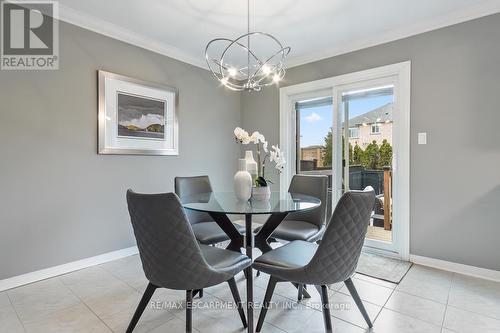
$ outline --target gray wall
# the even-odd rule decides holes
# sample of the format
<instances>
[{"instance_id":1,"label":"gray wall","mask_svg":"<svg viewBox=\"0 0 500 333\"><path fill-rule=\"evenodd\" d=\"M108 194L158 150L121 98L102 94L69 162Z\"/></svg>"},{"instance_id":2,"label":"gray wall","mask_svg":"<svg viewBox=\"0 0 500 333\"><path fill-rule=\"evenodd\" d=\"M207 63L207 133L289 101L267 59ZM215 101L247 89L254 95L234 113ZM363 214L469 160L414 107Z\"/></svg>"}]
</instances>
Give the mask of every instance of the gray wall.
<instances>
[{"instance_id":1,"label":"gray wall","mask_svg":"<svg viewBox=\"0 0 500 333\"><path fill-rule=\"evenodd\" d=\"M60 71L0 71L0 279L1 279L135 245L126 206L125 191L129 187L138 191L151 192L172 191L173 177L179 175L210 174L216 190L230 190L240 148L232 139L233 128L240 124L240 95L220 89L207 71L171 59L65 23L60 24ZM180 135L180 155L176 157L144 156L113 156L97 155L97 69L114 72L153 82L171 85L179 89Z\"/></svg>"},{"instance_id":2,"label":"gray wall","mask_svg":"<svg viewBox=\"0 0 500 333\"><path fill-rule=\"evenodd\" d=\"M411 245L410 252L414 254L492 269L500 270L500 129L500 14L483 18L389 43L293 68L288 71L283 86L305 82L409 60L412 60L411 115ZM242 126L249 130L259 129L273 142L279 141L278 89L266 89L258 93L247 93L242 96ZM417 132L428 132L428 145L421 146L416 144Z\"/></svg>"}]
</instances>

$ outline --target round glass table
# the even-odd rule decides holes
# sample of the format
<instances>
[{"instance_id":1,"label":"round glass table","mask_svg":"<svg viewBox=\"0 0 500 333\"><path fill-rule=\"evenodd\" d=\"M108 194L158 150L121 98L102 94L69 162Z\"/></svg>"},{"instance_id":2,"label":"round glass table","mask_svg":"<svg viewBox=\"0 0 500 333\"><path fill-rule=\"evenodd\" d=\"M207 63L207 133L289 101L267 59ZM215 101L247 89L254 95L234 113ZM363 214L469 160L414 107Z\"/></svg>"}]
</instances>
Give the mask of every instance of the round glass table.
<instances>
[{"instance_id":1,"label":"round glass table","mask_svg":"<svg viewBox=\"0 0 500 333\"><path fill-rule=\"evenodd\" d=\"M230 238L230 242L227 249L239 252L243 246L246 250L246 255L253 260L252 250L254 246L258 248L264 253L273 250L268 242L269 237L289 213L311 210L317 208L321 205L321 201L314 197L306 195L293 193L272 193L269 200L258 201L251 199L247 201L242 201L237 199L234 193L230 192L211 192L182 197L181 201L184 208L190 210L208 213L213 219ZM253 332L253 277L252 268L248 267L245 273L247 281L247 314L248 332ZM245 216L245 233L246 237L239 232L226 214L240 214ZM269 217L256 234L254 235L252 231L252 215L269 214ZM306 291L304 291L304 296L308 296Z\"/></svg>"}]
</instances>

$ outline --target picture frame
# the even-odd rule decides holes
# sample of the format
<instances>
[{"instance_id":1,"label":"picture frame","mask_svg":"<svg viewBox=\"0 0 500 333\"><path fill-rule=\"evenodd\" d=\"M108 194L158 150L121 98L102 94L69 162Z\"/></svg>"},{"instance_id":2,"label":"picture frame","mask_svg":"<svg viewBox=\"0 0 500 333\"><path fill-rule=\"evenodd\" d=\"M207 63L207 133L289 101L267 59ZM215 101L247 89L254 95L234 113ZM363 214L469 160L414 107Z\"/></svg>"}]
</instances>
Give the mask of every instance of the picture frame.
<instances>
[{"instance_id":1,"label":"picture frame","mask_svg":"<svg viewBox=\"0 0 500 333\"><path fill-rule=\"evenodd\" d=\"M178 112L178 89L168 86L149 82L105 71L98 70L98 154L141 155L179 155L178 142L179 135Z\"/></svg>"}]
</instances>

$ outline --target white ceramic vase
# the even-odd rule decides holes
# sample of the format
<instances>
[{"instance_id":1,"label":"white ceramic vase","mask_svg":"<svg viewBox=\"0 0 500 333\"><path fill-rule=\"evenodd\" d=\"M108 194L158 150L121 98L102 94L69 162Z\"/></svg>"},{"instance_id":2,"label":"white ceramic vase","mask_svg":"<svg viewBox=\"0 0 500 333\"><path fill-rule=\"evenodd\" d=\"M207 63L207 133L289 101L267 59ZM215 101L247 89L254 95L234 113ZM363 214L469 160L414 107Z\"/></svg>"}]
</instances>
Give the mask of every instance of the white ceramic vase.
<instances>
[{"instance_id":1,"label":"white ceramic vase","mask_svg":"<svg viewBox=\"0 0 500 333\"><path fill-rule=\"evenodd\" d=\"M246 162L247 170L251 175L253 181L254 183L258 176L258 166L253 156L253 152L251 151L246 151L245 154L245 158Z\"/></svg>"},{"instance_id":2,"label":"white ceramic vase","mask_svg":"<svg viewBox=\"0 0 500 333\"><path fill-rule=\"evenodd\" d=\"M252 194L252 178L250 174L247 170L246 159L238 159L238 171L234 177L234 190L236 197L240 200L245 201L249 200Z\"/></svg>"},{"instance_id":3,"label":"white ceramic vase","mask_svg":"<svg viewBox=\"0 0 500 333\"><path fill-rule=\"evenodd\" d=\"M269 200L271 195L271 193L270 186L266 186L262 187L253 187L252 190L252 198L255 200L260 201Z\"/></svg>"}]
</instances>

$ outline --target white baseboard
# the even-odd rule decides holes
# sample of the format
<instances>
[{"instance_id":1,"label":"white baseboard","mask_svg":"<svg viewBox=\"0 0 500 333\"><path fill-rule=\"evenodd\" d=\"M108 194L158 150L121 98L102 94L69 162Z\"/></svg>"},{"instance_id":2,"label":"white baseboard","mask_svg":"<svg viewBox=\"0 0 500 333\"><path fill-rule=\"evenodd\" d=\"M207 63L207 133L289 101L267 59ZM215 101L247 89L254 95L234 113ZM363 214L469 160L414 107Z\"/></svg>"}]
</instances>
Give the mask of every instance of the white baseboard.
<instances>
[{"instance_id":1,"label":"white baseboard","mask_svg":"<svg viewBox=\"0 0 500 333\"><path fill-rule=\"evenodd\" d=\"M107 253L56 266L5 279L0 281L0 291L3 291L49 278L82 269L108 262L136 254L138 253L137 246L131 247Z\"/></svg>"},{"instance_id":2,"label":"white baseboard","mask_svg":"<svg viewBox=\"0 0 500 333\"><path fill-rule=\"evenodd\" d=\"M410 261L416 264L427 266L439 269L475 277L495 281L500 283L500 271L488 269L467 265L451 262L443 260L426 257L415 255L410 255Z\"/></svg>"}]
</instances>

